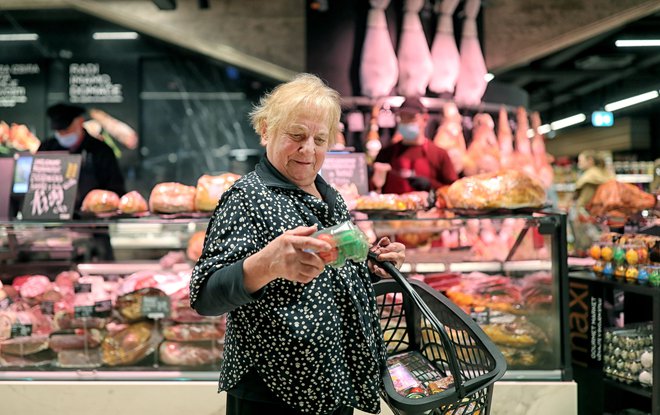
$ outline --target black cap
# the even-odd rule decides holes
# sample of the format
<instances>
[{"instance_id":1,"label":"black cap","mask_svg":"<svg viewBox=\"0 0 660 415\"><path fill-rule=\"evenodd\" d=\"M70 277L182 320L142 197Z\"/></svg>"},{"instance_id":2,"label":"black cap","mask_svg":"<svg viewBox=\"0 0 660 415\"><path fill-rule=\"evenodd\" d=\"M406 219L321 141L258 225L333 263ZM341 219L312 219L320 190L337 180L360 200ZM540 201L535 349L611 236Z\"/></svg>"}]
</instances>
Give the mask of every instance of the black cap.
<instances>
[{"instance_id":1,"label":"black cap","mask_svg":"<svg viewBox=\"0 0 660 415\"><path fill-rule=\"evenodd\" d=\"M86 110L82 107L63 103L58 103L48 108L47 115L50 119L51 123L51 128L54 130L63 130L70 126L74 119L85 114Z\"/></svg>"},{"instance_id":2,"label":"black cap","mask_svg":"<svg viewBox=\"0 0 660 415\"><path fill-rule=\"evenodd\" d=\"M412 115L426 113L427 111L426 107L424 106L419 97L407 97L403 102L399 108L397 113L401 114L404 113Z\"/></svg>"}]
</instances>

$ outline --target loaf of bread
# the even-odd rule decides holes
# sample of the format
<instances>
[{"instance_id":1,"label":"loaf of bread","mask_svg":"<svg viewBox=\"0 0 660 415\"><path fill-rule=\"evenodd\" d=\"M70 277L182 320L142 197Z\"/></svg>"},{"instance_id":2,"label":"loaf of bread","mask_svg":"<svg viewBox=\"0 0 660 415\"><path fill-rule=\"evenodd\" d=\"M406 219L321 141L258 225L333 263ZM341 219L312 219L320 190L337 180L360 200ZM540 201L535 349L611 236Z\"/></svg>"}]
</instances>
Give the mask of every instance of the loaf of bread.
<instances>
[{"instance_id":1,"label":"loaf of bread","mask_svg":"<svg viewBox=\"0 0 660 415\"><path fill-rule=\"evenodd\" d=\"M158 184L153 188L149 200L149 206L151 211L157 213L171 213L194 212L195 187L188 186L175 182L167 182Z\"/></svg>"},{"instance_id":2,"label":"loaf of bread","mask_svg":"<svg viewBox=\"0 0 660 415\"><path fill-rule=\"evenodd\" d=\"M213 211L223 193L237 180L242 176L231 173L225 173L217 176L208 175L204 175L199 178L197 183L195 197L195 209L199 211Z\"/></svg>"},{"instance_id":3,"label":"loaf of bread","mask_svg":"<svg viewBox=\"0 0 660 415\"><path fill-rule=\"evenodd\" d=\"M119 203L119 210L124 213L130 214L144 212L148 211L147 201L136 191L131 191L122 196Z\"/></svg>"},{"instance_id":4,"label":"loaf of bread","mask_svg":"<svg viewBox=\"0 0 660 415\"><path fill-rule=\"evenodd\" d=\"M82 207L81 208L83 212L104 213L116 211L119 207L120 200L118 195L111 191L96 189L92 189L85 197L82 203Z\"/></svg>"},{"instance_id":5,"label":"loaf of bread","mask_svg":"<svg viewBox=\"0 0 660 415\"><path fill-rule=\"evenodd\" d=\"M460 179L452 184L447 191L447 198L451 208L472 209L514 209L528 207L540 207L545 203L546 195L543 186L535 179L524 173L514 170L503 170L495 173L485 173Z\"/></svg>"}]
</instances>

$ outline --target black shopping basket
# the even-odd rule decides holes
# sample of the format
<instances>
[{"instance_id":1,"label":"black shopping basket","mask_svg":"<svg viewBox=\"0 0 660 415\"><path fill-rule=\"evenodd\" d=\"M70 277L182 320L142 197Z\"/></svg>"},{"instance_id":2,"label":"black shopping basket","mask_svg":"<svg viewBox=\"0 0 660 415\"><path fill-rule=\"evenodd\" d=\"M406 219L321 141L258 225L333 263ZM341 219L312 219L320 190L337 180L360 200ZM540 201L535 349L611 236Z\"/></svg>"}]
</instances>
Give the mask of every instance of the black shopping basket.
<instances>
[{"instance_id":1,"label":"black shopping basket","mask_svg":"<svg viewBox=\"0 0 660 415\"><path fill-rule=\"evenodd\" d=\"M383 375L383 387L381 395L395 414L489 415L494 382L503 376L506 369L506 362L503 355L477 324L463 311L446 297L427 285L418 281L406 279L392 264L376 261L376 254L370 253L370 258L387 271L393 278L379 281L374 286L380 317L380 322L388 352L388 368ZM416 382L420 385L404 390L406 382Z\"/></svg>"}]
</instances>

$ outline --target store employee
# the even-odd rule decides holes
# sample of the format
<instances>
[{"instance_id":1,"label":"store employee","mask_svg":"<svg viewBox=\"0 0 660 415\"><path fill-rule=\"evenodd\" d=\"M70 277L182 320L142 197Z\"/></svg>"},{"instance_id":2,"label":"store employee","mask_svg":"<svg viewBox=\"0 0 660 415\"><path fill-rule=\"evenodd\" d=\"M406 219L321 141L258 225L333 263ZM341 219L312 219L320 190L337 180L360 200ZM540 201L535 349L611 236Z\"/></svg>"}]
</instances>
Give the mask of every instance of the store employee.
<instances>
[{"instance_id":1,"label":"store employee","mask_svg":"<svg viewBox=\"0 0 660 415\"><path fill-rule=\"evenodd\" d=\"M393 138L394 143L382 149L374 162L382 164L373 170L388 173L384 180L375 173L372 177L372 186L383 193L404 193L414 191L430 191L452 183L458 178L447 152L436 145L426 137L425 131L429 116L425 107L419 98L411 97L405 99L398 111L398 123L397 132Z\"/></svg>"},{"instance_id":2,"label":"store employee","mask_svg":"<svg viewBox=\"0 0 660 415\"><path fill-rule=\"evenodd\" d=\"M86 112L84 108L78 106L60 103L48 108L47 115L50 120L51 128L55 131L54 136L41 143L38 151L66 151L72 154L81 154L82 162L76 199L75 210L79 211L84 198L88 192L94 189L99 189L113 191L121 197L126 191L123 177L113 151L107 144L89 135L83 128L84 116Z\"/></svg>"}]
</instances>

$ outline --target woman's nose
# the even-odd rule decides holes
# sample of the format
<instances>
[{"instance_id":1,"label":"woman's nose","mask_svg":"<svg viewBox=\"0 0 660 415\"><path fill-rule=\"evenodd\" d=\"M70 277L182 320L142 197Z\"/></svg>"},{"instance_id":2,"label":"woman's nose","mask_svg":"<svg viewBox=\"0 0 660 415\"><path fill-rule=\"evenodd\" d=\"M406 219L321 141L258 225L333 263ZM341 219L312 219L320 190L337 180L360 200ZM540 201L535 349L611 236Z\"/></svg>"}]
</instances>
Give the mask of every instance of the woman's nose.
<instances>
[{"instance_id":1,"label":"woman's nose","mask_svg":"<svg viewBox=\"0 0 660 415\"><path fill-rule=\"evenodd\" d=\"M314 147L315 145L313 136L309 136L304 140L302 141L300 146L299 151L304 152L312 152L314 151Z\"/></svg>"}]
</instances>

